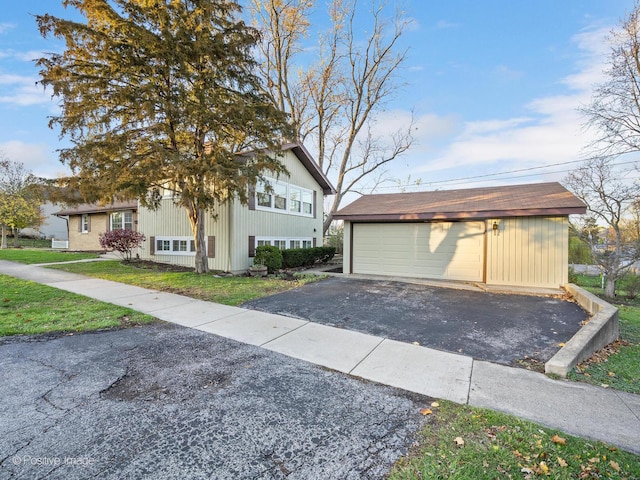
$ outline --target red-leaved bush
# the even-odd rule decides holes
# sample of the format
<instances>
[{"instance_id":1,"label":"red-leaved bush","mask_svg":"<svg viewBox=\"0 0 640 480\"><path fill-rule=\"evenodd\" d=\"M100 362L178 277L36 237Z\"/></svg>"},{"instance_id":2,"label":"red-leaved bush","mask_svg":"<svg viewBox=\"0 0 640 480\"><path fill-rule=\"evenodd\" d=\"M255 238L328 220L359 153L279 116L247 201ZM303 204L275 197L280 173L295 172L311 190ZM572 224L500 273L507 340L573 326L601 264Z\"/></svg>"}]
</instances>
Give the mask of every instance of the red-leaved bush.
<instances>
[{"instance_id":1,"label":"red-leaved bush","mask_svg":"<svg viewBox=\"0 0 640 480\"><path fill-rule=\"evenodd\" d=\"M127 229L116 229L99 234L99 241L102 248L113 250L119 252L123 260L130 261L132 257L132 251L141 246L146 239L144 234Z\"/></svg>"}]
</instances>

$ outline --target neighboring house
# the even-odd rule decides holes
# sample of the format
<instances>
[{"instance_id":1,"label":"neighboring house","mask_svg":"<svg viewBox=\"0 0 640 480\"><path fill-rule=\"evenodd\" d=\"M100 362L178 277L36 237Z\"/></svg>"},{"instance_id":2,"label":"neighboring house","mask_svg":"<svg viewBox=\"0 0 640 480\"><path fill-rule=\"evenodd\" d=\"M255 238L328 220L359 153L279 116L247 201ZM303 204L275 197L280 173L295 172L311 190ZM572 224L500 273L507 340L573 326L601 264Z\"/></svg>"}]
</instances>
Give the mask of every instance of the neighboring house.
<instances>
[{"instance_id":1,"label":"neighboring house","mask_svg":"<svg viewBox=\"0 0 640 480\"><path fill-rule=\"evenodd\" d=\"M91 204L83 204L54 213L58 217L66 219L69 244L69 250L79 250L92 251L103 250L99 242L99 235L107 230L124 229L137 230L138 201L117 201L107 205Z\"/></svg>"},{"instance_id":2,"label":"neighboring house","mask_svg":"<svg viewBox=\"0 0 640 480\"><path fill-rule=\"evenodd\" d=\"M61 206L50 202L45 202L40 207L43 221L37 228L26 228L20 230L20 235L37 238L39 237L43 238L52 239L67 240L68 238L67 223L64 218L61 218L55 215L60 210Z\"/></svg>"},{"instance_id":3,"label":"neighboring house","mask_svg":"<svg viewBox=\"0 0 640 480\"><path fill-rule=\"evenodd\" d=\"M585 213L586 205L557 182L497 187L363 196L336 213L334 219L344 221L344 273L370 274L466 281L490 284L557 288L568 282L568 215Z\"/></svg>"},{"instance_id":4,"label":"neighboring house","mask_svg":"<svg viewBox=\"0 0 640 480\"><path fill-rule=\"evenodd\" d=\"M306 149L301 144L289 144L282 147L282 162L289 172L289 176L271 177L265 172L270 188L258 183L249 193L247 205L242 205L237 199L219 206L205 221L206 250L210 269L237 273L245 271L253 262L256 247L263 245L274 245L281 249L321 246L323 235L323 212L324 196L335 193L334 188ZM140 207L138 214L138 230L148 237L140 250L140 258L161 262L194 267L195 248L192 231L184 208L174 205L171 192L167 190L157 211Z\"/></svg>"}]
</instances>

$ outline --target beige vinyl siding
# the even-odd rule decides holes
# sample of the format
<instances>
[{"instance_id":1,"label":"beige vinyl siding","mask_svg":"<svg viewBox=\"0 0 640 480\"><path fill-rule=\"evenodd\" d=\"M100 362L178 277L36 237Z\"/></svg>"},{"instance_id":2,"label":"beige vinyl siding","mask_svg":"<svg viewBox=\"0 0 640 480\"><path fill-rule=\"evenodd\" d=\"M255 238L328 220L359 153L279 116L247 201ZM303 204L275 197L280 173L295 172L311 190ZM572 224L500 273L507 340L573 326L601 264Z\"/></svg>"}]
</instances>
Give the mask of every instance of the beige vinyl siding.
<instances>
[{"instance_id":1,"label":"beige vinyl siding","mask_svg":"<svg viewBox=\"0 0 640 480\"><path fill-rule=\"evenodd\" d=\"M242 205L236 200L229 205L225 204L216 209L217 218L208 214L205 224L205 236L215 236L215 258L209 258L209 268L217 270L230 271L236 273L244 271L254 262L249 256L249 236L262 237L293 237L316 238L316 245L322 245L322 225L323 197L322 190L310 174L291 151L286 151L281 159L290 175L280 175L278 180L311 190L316 191L316 218L288 214L270 211L250 210L247 205ZM138 230L146 235L147 239L140 251L141 257L161 262L189 266L194 266L194 255L184 255L150 254L150 237L180 237L193 236L184 208L175 206L170 198L162 199L160 210L154 211L140 207ZM275 175L265 172L266 177L275 177Z\"/></svg>"},{"instance_id":2,"label":"beige vinyl siding","mask_svg":"<svg viewBox=\"0 0 640 480\"><path fill-rule=\"evenodd\" d=\"M473 281L483 281L484 227L484 222L471 222L396 223L355 224L352 231L353 237L353 272L361 274L396 275L413 277Z\"/></svg>"},{"instance_id":3,"label":"beige vinyl siding","mask_svg":"<svg viewBox=\"0 0 640 480\"><path fill-rule=\"evenodd\" d=\"M232 259L233 271L245 270L253 263L253 259L249 257L249 236L262 237L295 238L315 238L316 245L322 246L323 210L324 197L322 190L310 174L291 151L286 151L281 160L288 170L289 175L281 175L277 179L315 192L315 204L316 218L299 215L295 215L284 212L259 210L250 210L245 206L241 206L239 202L234 203L231 214L233 218L231 230L232 242L235 246ZM269 173L265 171L265 176L272 177Z\"/></svg>"},{"instance_id":4,"label":"beige vinyl siding","mask_svg":"<svg viewBox=\"0 0 640 480\"><path fill-rule=\"evenodd\" d=\"M489 220L487 227L487 274L486 283L491 284L503 284L523 286L541 286L558 288L568 282L568 221L566 217L519 217L513 218ZM493 231L492 226L494 221L498 222L499 230Z\"/></svg>"},{"instance_id":5,"label":"beige vinyl siding","mask_svg":"<svg viewBox=\"0 0 640 480\"><path fill-rule=\"evenodd\" d=\"M140 253L141 258L154 260L159 262L192 267L196 264L194 255L173 255L155 251L154 255L150 255L151 237L186 237L193 238L193 234L184 208L175 205L171 199L166 198L161 201L161 207L155 211L140 207L138 228L147 238L142 247ZM205 236L215 236L215 258L208 258L209 266L212 270L229 270L228 247L226 229L228 214L228 207L224 205L216 209L217 218L213 217L212 213L207 213L205 221Z\"/></svg>"}]
</instances>

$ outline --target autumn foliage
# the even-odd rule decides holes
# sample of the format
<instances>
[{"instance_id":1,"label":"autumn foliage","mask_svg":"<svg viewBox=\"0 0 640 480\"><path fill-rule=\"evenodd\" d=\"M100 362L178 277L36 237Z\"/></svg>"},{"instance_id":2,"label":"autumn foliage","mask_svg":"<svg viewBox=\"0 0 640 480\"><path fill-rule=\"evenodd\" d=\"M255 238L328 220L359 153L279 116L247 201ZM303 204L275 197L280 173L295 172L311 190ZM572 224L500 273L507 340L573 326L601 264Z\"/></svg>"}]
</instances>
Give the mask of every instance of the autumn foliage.
<instances>
[{"instance_id":1,"label":"autumn foliage","mask_svg":"<svg viewBox=\"0 0 640 480\"><path fill-rule=\"evenodd\" d=\"M99 240L101 247L107 249L119 252L123 260L130 261L132 257L133 250L140 247L147 238L142 233L133 231L129 229L116 229L99 234Z\"/></svg>"}]
</instances>

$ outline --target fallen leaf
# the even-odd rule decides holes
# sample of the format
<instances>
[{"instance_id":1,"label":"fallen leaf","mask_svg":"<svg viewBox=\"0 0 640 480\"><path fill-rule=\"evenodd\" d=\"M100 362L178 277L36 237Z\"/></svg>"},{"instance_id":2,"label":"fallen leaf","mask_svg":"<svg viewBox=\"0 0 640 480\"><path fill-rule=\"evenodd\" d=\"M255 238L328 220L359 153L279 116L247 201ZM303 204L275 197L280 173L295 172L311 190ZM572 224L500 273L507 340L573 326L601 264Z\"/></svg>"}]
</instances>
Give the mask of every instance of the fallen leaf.
<instances>
[{"instance_id":1,"label":"fallen leaf","mask_svg":"<svg viewBox=\"0 0 640 480\"><path fill-rule=\"evenodd\" d=\"M568 465L566 461L560 457L557 457L557 461L560 466L563 467L567 467Z\"/></svg>"},{"instance_id":2,"label":"fallen leaf","mask_svg":"<svg viewBox=\"0 0 640 480\"><path fill-rule=\"evenodd\" d=\"M597 463L601 460L597 457L593 457L588 460L590 464L591 463Z\"/></svg>"},{"instance_id":3,"label":"fallen leaf","mask_svg":"<svg viewBox=\"0 0 640 480\"><path fill-rule=\"evenodd\" d=\"M566 439L557 435L554 435L551 439L552 442L557 444L566 445Z\"/></svg>"},{"instance_id":4,"label":"fallen leaf","mask_svg":"<svg viewBox=\"0 0 640 480\"><path fill-rule=\"evenodd\" d=\"M563 342L561 342L559 343L558 344L559 347L564 347L565 345L565 343Z\"/></svg>"},{"instance_id":5,"label":"fallen leaf","mask_svg":"<svg viewBox=\"0 0 640 480\"><path fill-rule=\"evenodd\" d=\"M414 345L419 346L420 344L419 342L415 341L411 343Z\"/></svg>"},{"instance_id":6,"label":"fallen leaf","mask_svg":"<svg viewBox=\"0 0 640 480\"><path fill-rule=\"evenodd\" d=\"M546 464L545 462L540 462L536 473L547 475L549 474L549 468Z\"/></svg>"},{"instance_id":7,"label":"fallen leaf","mask_svg":"<svg viewBox=\"0 0 640 480\"><path fill-rule=\"evenodd\" d=\"M454 440L454 441L457 445L461 447L464 446L465 443L462 437L456 437Z\"/></svg>"},{"instance_id":8,"label":"fallen leaf","mask_svg":"<svg viewBox=\"0 0 640 480\"><path fill-rule=\"evenodd\" d=\"M620 467L618 463L612 460L610 461L610 465L616 472L620 472Z\"/></svg>"},{"instance_id":9,"label":"fallen leaf","mask_svg":"<svg viewBox=\"0 0 640 480\"><path fill-rule=\"evenodd\" d=\"M483 466L484 468L488 468L489 467L489 463L485 460L483 460Z\"/></svg>"},{"instance_id":10,"label":"fallen leaf","mask_svg":"<svg viewBox=\"0 0 640 480\"><path fill-rule=\"evenodd\" d=\"M425 409L421 409L420 412L423 415L429 415L433 413L431 409L427 408L423 408Z\"/></svg>"},{"instance_id":11,"label":"fallen leaf","mask_svg":"<svg viewBox=\"0 0 640 480\"><path fill-rule=\"evenodd\" d=\"M438 402L435 401L431 403L431 407L436 408L440 406Z\"/></svg>"},{"instance_id":12,"label":"fallen leaf","mask_svg":"<svg viewBox=\"0 0 640 480\"><path fill-rule=\"evenodd\" d=\"M608 376L610 377L614 377L617 375L613 372L608 372Z\"/></svg>"},{"instance_id":13,"label":"fallen leaf","mask_svg":"<svg viewBox=\"0 0 640 480\"><path fill-rule=\"evenodd\" d=\"M533 474L534 473L533 470L527 467L523 467L521 470L521 473L529 474Z\"/></svg>"}]
</instances>

